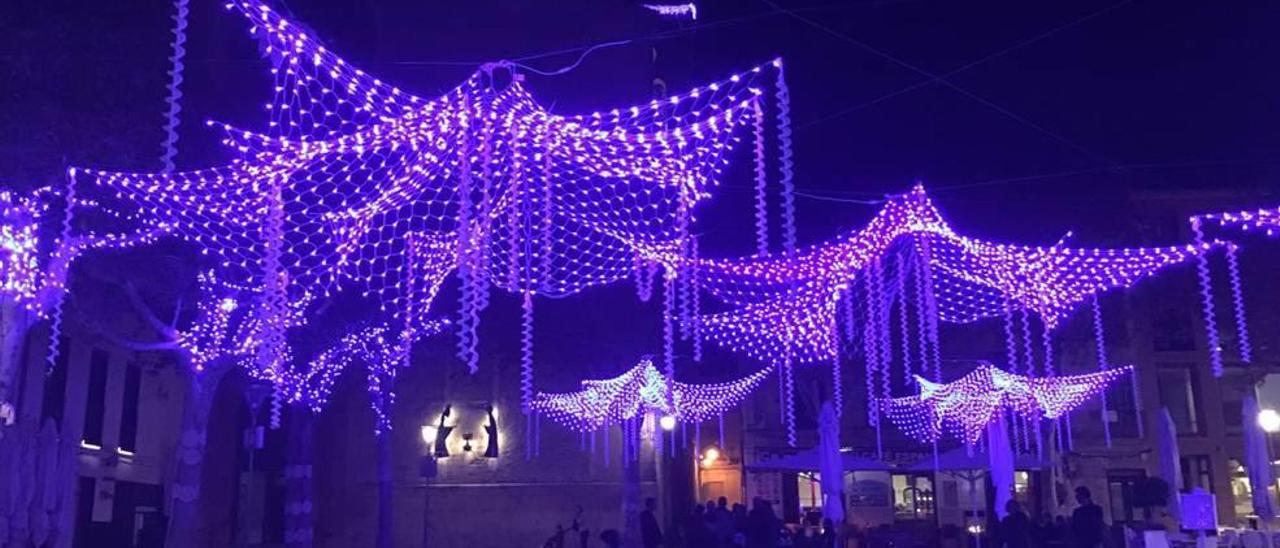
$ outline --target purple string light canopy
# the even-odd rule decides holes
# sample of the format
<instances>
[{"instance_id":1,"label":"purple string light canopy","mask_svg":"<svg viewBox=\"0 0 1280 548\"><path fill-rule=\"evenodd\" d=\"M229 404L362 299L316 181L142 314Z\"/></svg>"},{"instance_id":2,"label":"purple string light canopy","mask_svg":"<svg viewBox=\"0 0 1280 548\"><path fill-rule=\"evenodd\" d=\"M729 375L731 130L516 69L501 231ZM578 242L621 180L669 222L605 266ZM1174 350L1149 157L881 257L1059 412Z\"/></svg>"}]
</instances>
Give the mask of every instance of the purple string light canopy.
<instances>
[{"instance_id":1,"label":"purple string light canopy","mask_svg":"<svg viewBox=\"0 0 1280 548\"><path fill-rule=\"evenodd\" d=\"M323 297L350 286L377 297L383 313L399 321L407 308L406 271L456 272L462 284L458 353L474 371L477 362L475 329L492 285L519 294L561 296L625 278L634 272L636 247L688 250L693 207L710 197L737 141L734 131L762 118L769 73L779 83L781 63L776 61L660 101L575 116L556 115L537 104L510 63L490 64L454 89L434 99L425 99L391 86L345 62L296 25L260 3L246 0L229 5L247 17L277 80L268 132L256 133L216 123L240 158L222 167L169 174L87 172L95 184L223 259L222 269L239 282L263 287L266 318L282 315L282 303L308 295ZM410 266L403 253L411 234L451 242L452 251ZM260 357L259 369L280 370L279 355Z\"/></svg>"},{"instance_id":2,"label":"purple string light canopy","mask_svg":"<svg viewBox=\"0 0 1280 548\"><path fill-rule=\"evenodd\" d=\"M765 369L734 381L711 384L694 384L668 381L667 376L655 366L652 358L645 357L635 366L618 376L607 379L581 381L581 390L564 393L537 393L531 404L534 409L568 428L581 432L590 432L650 415L657 418L670 417L679 422L699 423L717 418L734 407L758 387L772 370Z\"/></svg>"},{"instance_id":3,"label":"purple string light canopy","mask_svg":"<svg viewBox=\"0 0 1280 548\"><path fill-rule=\"evenodd\" d=\"M990 423L1002 418L1006 409L1021 417L1035 421L1060 418L1106 388L1111 383L1132 372L1132 365L1086 374L1041 378L1010 373L983 362L977 368L960 378L948 383L938 383L919 376L914 377L920 388L918 395L893 398L881 401L886 417L909 435L926 442L938 441L945 432L950 432L968 444L976 443Z\"/></svg>"},{"instance_id":4,"label":"purple string light canopy","mask_svg":"<svg viewBox=\"0 0 1280 548\"><path fill-rule=\"evenodd\" d=\"M907 193L890 197L879 213L863 228L836 240L787 253L731 259L695 259L699 287L733 308L697 318L705 337L717 344L775 366L837 361L840 325L844 324L844 340L862 343L868 394L890 398L892 367L900 363L904 375L918 373L941 382L938 322L968 323L994 317L1005 318L1010 356L1018 359L1018 337L1026 348L1026 358L1011 360L1010 366L1030 374L1036 366L1032 346L1043 347L1040 369L1045 376L1054 376L1052 331L1081 304L1110 289L1127 287L1168 267L1199 257L1224 243L1215 241L1159 248L1097 249L1070 247L1061 241L1047 247L996 243L962 235L946 222L920 185ZM868 420L879 430L879 410L874 397L868 398ZM677 266L690 259L653 252L654 260ZM896 345L890 325L895 304L900 326ZM1041 340L1033 341L1031 317L1039 318ZM1012 313L1022 314L1022 329L1012 329Z\"/></svg>"}]
</instances>

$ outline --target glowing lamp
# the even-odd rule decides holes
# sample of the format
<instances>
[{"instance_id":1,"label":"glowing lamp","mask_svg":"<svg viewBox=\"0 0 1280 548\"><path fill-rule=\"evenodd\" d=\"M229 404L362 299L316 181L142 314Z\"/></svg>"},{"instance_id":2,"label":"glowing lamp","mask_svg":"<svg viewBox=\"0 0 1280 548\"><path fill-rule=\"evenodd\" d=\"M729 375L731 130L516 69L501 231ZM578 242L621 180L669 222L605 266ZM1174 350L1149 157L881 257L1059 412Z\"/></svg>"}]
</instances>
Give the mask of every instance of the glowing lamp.
<instances>
[{"instance_id":1,"label":"glowing lamp","mask_svg":"<svg viewBox=\"0 0 1280 548\"><path fill-rule=\"evenodd\" d=\"M1274 409L1263 409L1258 413L1257 420L1258 425L1267 433L1273 433L1280 432L1280 412Z\"/></svg>"},{"instance_id":2,"label":"glowing lamp","mask_svg":"<svg viewBox=\"0 0 1280 548\"><path fill-rule=\"evenodd\" d=\"M715 464L719 459L721 455L719 449L713 445L705 451L701 460L701 464L704 468L708 468Z\"/></svg>"},{"instance_id":3,"label":"glowing lamp","mask_svg":"<svg viewBox=\"0 0 1280 548\"><path fill-rule=\"evenodd\" d=\"M665 431L673 431L676 425L676 420L674 416L670 415L663 415L659 420L659 424L661 428Z\"/></svg>"},{"instance_id":4,"label":"glowing lamp","mask_svg":"<svg viewBox=\"0 0 1280 548\"><path fill-rule=\"evenodd\" d=\"M433 425L423 425L420 430L421 437L424 443L429 447L434 444L438 433L437 427Z\"/></svg>"}]
</instances>

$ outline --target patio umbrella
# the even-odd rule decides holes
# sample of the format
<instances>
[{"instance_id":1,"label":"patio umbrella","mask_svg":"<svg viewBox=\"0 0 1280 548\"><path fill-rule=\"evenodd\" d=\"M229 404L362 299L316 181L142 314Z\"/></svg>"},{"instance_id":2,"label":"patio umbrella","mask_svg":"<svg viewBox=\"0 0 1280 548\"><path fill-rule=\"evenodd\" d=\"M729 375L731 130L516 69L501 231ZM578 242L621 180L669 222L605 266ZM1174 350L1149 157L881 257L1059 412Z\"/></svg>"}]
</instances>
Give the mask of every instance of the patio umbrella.
<instances>
[{"instance_id":1,"label":"patio umbrella","mask_svg":"<svg viewBox=\"0 0 1280 548\"><path fill-rule=\"evenodd\" d=\"M1180 456L1175 425L1167 407L1162 407L1158 423L1159 467L1160 477L1168 483L1171 496L1166 508L1173 518L1180 520L1181 516L1181 509L1179 492L1183 484L1180 461Z\"/></svg>"},{"instance_id":2,"label":"patio umbrella","mask_svg":"<svg viewBox=\"0 0 1280 548\"><path fill-rule=\"evenodd\" d=\"M819 450L820 458L821 487L823 495L822 506L824 517L835 523L844 522L843 493L843 475L844 469L839 436L840 426L835 410L831 403L827 402L823 404L820 416L819 432L820 438Z\"/></svg>"},{"instance_id":3,"label":"patio umbrella","mask_svg":"<svg viewBox=\"0 0 1280 548\"><path fill-rule=\"evenodd\" d=\"M1268 487L1274 484L1274 480L1266 435L1257 422L1259 407L1254 396L1248 394L1243 400L1245 459L1245 463L1251 488L1251 498L1254 511L1262 523L1269 528L1270 521L1275 517L1275 511Z\"/></svg>"},{"instance_id":4,"label":"patio umbrella","mask_svg":"<svg viewBox=\"0 0 1280 548\"><path fill-rule=\"evenodd\" d=\"M995 491L995 513L1001 519L1007 516L1006 504L1013 498L1015 465L1007 429L1007 421L1002 417L990 423L987 428L988 456L992 484Z\"/></svg>"}]
</instances>

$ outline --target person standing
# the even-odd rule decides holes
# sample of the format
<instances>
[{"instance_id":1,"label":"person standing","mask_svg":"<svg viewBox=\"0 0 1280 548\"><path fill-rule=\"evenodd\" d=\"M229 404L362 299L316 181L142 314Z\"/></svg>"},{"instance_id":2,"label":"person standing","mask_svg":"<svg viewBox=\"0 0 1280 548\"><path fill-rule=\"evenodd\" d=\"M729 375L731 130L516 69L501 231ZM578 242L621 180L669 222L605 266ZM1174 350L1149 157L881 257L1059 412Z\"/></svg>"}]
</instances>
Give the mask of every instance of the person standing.
<instances>
[{"instance_id":1,"label":"person standing","mask_svg":"<svg viewBox=\"0 0 1280 548\"><path fill-rule=\"evenodd\" d=\"M753 507L748 516L746 533L747 541L747 548L776 548L779 532L779 522L773 511L770 503L762 498L755 498L753 502Z\"/></svg>"},{"instance_id":2,"label":"person standing","mask_svg":"<svg viewBox=\"0 0 1280 548\"><path fill-rule=\"evenodd\" d=\"M1009 500L1006 505L1007 515L1000 521L999 534L1003 548L1031 548L1031 522L1027 515L1023 512L1020 504L1015 500Z\"/></svg>"},{"instance_id":3,"label":"person standing","mask_svg":"<svg viewBox=\"0 0 1280 548\"><path fill-rule=\"evenodd\" d=\"M1090 490L1086 487L1076 487L1075 493L1079 507L1074 510L1072 514L1070 526L1072 541L1076 548L1096 548L1101 545L1104 539L1104 531L1105 527L1102 508L1092 501Z\"/></svg>"},{"instance_id":4,"label":"person standing","mask_svg":"<svg viewBox=\"0 0 1280 548\"><path fill-rule=\"evenodd\" d=\"M712 529L716 537L719 546L723 547L727 547L731 546L734 529L733 517L728 506L728 502L726 497L720 496L717 501L717 504L712 514L713 516L710 520L712 525Z\"/></svg>"},{"instance_id":5,"label":"person standing","mask_svg":"<svg viewBox=\"0 0 1280 548\"><path fill-rule=\"evenodd\" d=\"M641 535L644 548L656 548L662 545L663 541L663 534L656 515L656 500L651 497L645 500L645 509L641 514Z\"/></svg>"}]
</instances>

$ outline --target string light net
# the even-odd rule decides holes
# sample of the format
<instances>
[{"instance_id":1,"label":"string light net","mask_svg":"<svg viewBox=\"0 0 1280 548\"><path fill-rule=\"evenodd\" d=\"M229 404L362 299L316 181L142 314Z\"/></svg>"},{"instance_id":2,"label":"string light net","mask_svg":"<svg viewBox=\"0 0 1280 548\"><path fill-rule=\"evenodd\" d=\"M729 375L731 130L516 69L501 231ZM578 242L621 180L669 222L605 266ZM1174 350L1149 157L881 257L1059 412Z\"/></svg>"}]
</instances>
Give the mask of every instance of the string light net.
<instances>
[{"instance_id":1,"label":"string light net","mask_svg":"<svg viewBox=\"0 0 1280 548\"><path fill-rule=\"evenodd\" d=\"M583 380L579 391L564 393L537 393L530 405L534 410L573 430L587 432L653 414L658 417L671 417L683 423L698 423L717 418L734 407L759 386L772 370L767 368L735 381L712 384L693 384L669 381L666 375L655 366L651 358L645 357L634 367L616 377L600 380Z\"/></svg>"},{"instance_id":2,"label":"string light net","mask_svg":"<svg viewBox=\"0 0 1280 548\"><path fill-rule=\"evenodd\" d=\"M1280 234L1280 207L1271 209L1261 209L1201 215L1193 218L1205 223L1211 223L1219 226L1254 232L1261 232L1269 236Z\"/></svg>"},{"instance_id":3,"label":"string light net","mask_svg":"<svg viewBox=\"0 0 1280 548\"><path fill-rule=\"evenodd\" d=\"M919 376L914 377L920 388L918 395L882 400L885 416L908 434L924 442L935 442L947 431L969 444L978 441L988 424L1001 418L1007 409L1025 418L1035 421L1062 417L1104 389L1112 382L1132 372L1132 365L1087 374L1041 378L1007 372L984 362L969 373L949 383L934 382Z\"/></svg>"},{"instance_id":4,"label":"string light net","mask_svg":"<svg viewBox=\"0 0 1280 548\"><path fill-rule=\"evenodd\" d=\"M741 128L762 116L766 85L776 86L780 60L662 100L582 115L553 114L536 101L509 63L489 64L455 88L435 98L423 98L387 84L342 60L306 31L257 1L243 0L228 5L247 18L265 56L270 59L275 83L268 130L259 133L216 123L239 158L223 167L169 174L87 171L86 176L115 199L137 205L147 219L172 226L176 233L224 259L222 269L239 282L264 287L268 307L309 295L323 297L348 286L378 297L383 312L399 321L408 305L409 238L448 243L451 252L416 258L418 272L447 272L456 268L463 287L459 354L475 367L475 326L491 285L517 292L560 297L631 275L637 248L651 254L688 249L688 226L694 209L718 185Z\"/></svg>"},{"instance_id":5,"label":"string light net","mask_svg":"<svg viewBox=\"0 0 1280 548\"><path fill-rule=\"evenodd\" d=\"M1008 305L1036 313L1050 331L1085 300L1109 289L1126 287L1169 266L1179 264L1223 244L1216 241L1171 247L1114 249L1069 248L1062 241L1048 247L1004 244L963 236L948 224L931 202L922 187L917 186L908 193L892 197L867 226L834 241L801 249L792 255L723 259L702 259L697 262L701 287L734 309L702 319L711 339L771 363L780 363L787 336L794 337L798 362L834 359L832 328L837 302L853 278L874 263L893 253L910 252L928 275L927 294L930 316L956 324L1003 316ZM879 298L892 299L901 291L891 282ZM670 254L658 259L677 263L682 259Z\"/></svg>"},{"instance_id":6,"label":"string light net","mask_svg":"<svg viewBox=\"0 0 1280 548\"><path fill-rule=\"evenodd\" d=\"M327 405L338 378L353 364L362 363L367 369L367 386L371 399L371 405L375 412L377 433L390 430L389 410L395 399L394 382L398 368L408 366L408 355L412 344L438 333L449 326L450 321L442 319L424 323L413 330L396 332L386 326L374 326L356 330L347 334L313 358L308 367L300 368L287 375L283 383L287 403L304 405L318 413Z\"/></svg>"},{"instance_id":7,"label":"string light net","mask_svg":"<svg viewBox=\"0 0 1280 548\"><path fill-rule=\"evenodd\" d=\"M68 273L73 262L87 252L102 249L120 249L152 242L163 232L163 227L127 233L97 233L72 230L66 212L54 212L51 206L52 200L66 200L50 188L42 188L28 194L0 190L0 297L41 319L46 319L64 292ZM95 210L93 202L73 200L73 213ZM55 224L66 224L66 230L55 230Z\"/></svg>"}]
</instances>

